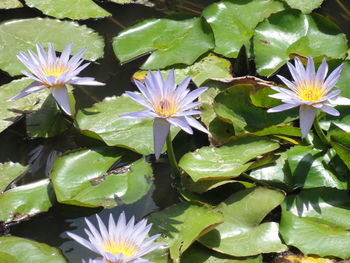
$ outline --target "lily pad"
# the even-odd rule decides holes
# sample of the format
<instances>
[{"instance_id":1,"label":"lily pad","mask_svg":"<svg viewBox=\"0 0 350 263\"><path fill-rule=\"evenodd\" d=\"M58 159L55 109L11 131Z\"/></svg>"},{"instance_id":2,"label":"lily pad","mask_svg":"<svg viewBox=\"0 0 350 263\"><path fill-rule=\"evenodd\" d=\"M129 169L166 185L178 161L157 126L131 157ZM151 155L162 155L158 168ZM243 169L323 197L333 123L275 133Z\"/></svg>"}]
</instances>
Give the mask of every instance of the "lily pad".
<instances>
[{"instance_id":1,"label":"lily pad","mask_svg":"<svg viewBox=\"0 0 350 263\"><path fill-rule=\"evenodd\" d=\"M21 19L4 22L0 24L0 69L6 71L12 76L21 74L20 72L26 68L15 56L21 51L27 52L27 49L35 50L35 43L39 43L46 47L48 46L49 42L53 43L57 51L62 51L70 41L72 44L72 55L83 48L87 48L87 50L84 54L83 58L93 61L103 56L104 39L91 29L83 25L80 25L71 21L63 21L45 18L30 18L28 19ZM43 2L47 1L39 1Z\"/></svg>"},{"instance_id":2,"label":"lily pad","mask_svg":"<svg viewBox=\"0 0 350 263\"><path fill-rule=\"evenodd\" d=\"M23 6L20 1L16 0L0 0L0 9L9 9L23 7Z\"/></svg>"},{"instance_id":3,"label":"lily pad","mask_svg":"<svg viewBox=\"0 0 350 263\"><path fill-rule=\"evenodd\" d=\"M226 56L224 57L236 58L240 49L244 45L249 51L250 41L254 34L254 29L258 23L262 21L273 13L275 13L284 9L283 3L273 0L232 0L228 1L222 1L211 5L204 10L202 14L213 30L215 39L215 47L214 51L219 54Z\"/></svg>"},{"instance_id":4,"label":"lily pad","mask_svg":"<svg viewBox=\"0 0 350 263\"><path fill-rule=\"evenodd\" d=\"M41 107L49 93L49 90L45 89L38 92L33 93L18 100L9 102L7 100L15 95L21 91L34 81L25 77L21 79L13 81L0 87L0 96L2 100L0 104L0 117L1 115L0 124L0 132L1 132L14 123L18 118L22 116L25 112L35 110Z\"/></svg>"},{"instance_id":5,"label":"lily pad","mask_svg":"<svg viewBox=\"0 0 350 263\"><path fill-rule=\"evenodd\" d=\"M284 200L284 195L282 192L262 187L257 187L235 193L217 207L217 210L224 214L224 223L218 226L199 240L202 244L213 250L226 254L239 257L256 255L262 253L281 252L287 250L287 246L282 243L278 235L278 223L272 222L265 222L261 224L261 222L271 210L278 206Z\"/></svg>"},{"instance_id":6,"label":"lily pad","mask_svg":"<svg viewBox=\"0 0 350 263\"><path fill-rule=\"evenodd\" d=\"M306 15L296 10L289 9L272 15L266 20L257 26L254 37L254 54L255 52L257 70L260 75L268 76L274 73L292 57L296 54L306 56L312 56L317 59L325 56L331 58L344 58L347 52L347 42L345 34L332 22L323 16L316 14ZM329 43L332 43L332 48L329 48Z\"/></svg>"},{"instance_id":7,"label":"lily pad","mask_svg":"<svg viewBox=\"0 0 350 263\"><path fill-rule=\"evenodd\" d=\"M211 208L203 206L203 207L186 203L180 203L157 213L153 213L149 218L149 220L153 225L152 231L155 233L161 233L165 236L165 240L170 250L170 255L174 262L178 262L181 255L190 245L202 235L209 231L222 222L223 220L221 213L213 211Z\"/></svg>"},{"instance_id":8,"label":"lily pad","mask_svg":"<svg viewBox=\"0 0 350 263\"><path fill-rule=\"evenodd\" d=\"M145 160L141 159L129 165L108 171L113 164L120 159L122 155L122 151L116 148L101 147L93 149L83 149L70 152L58 158L54 163L51 175L52 182L57 198L60 203L89 207L96 207L100 206L109 207L113 207L118 205L116 198L122 203L132 203L138 200L146 194L151 186L151 182L152 170L150 164L146 163Z\"/></svg>"},{"instance_id":9,"label":"lily pad","mask_svg":"<svg viewBox=\"0 0 350 263\"><path fill-rule=\"evenodd\" d=\"M95 18L99 18L104 17L112 15L111 14L96 4L91 0L47 0L43 1L39 0L25 0L27 5L38 9L44 13L44 14L58 18L83 19Z\"/></svg>"},{"instance_id":10,"label":"lily pad","mask_svg":"<svg viewBox=\"0 0 350 263\"><path fill-rule=\"evenodd\" d=\"M4 263L18 263L22 262L31 263L45 262L56 263L67 263L64 257L58 249L51 247L43 243L40 243L26 239L13 236L7 237L0 237L0 253L1 259L5 259Z\"/></svg>"},{"instance_id":11,"label":"lily pad","mask_svg":"<svg viewBox=\"0 0 350 263\"><path fill-rule=\"evenodd\" d=\"M20 221L28 218L42 212L46 212L52 206L53 198L53 193L48 179L43 179L43 180L33 183L17 187L0 194L0 221L7 222L16 221Z\"/></svg>"},{"instance_id":12,"label":"lily pad","mask_svg":"<svg viewBox=\"0 0 350 263\"><path fill-rule=\"evenodd\" d=\"M252 160L260 155L279 149L279 144L260 137L249 135L244 135L242 136L237 136L229 143L221 147L203 147L192 153L185 154L180 160L179 165L184 171L190 175L193 181L204 180L208 180L228 178L233 178L238 176L249 168L254 161Z\"/></svg>"},{"instance_id":13,"label":"lily pad","mask_svg":"<svg viewBox=\"0 0 350 263\"><path fill-rule=\"evenodd\" d=\"M167 19L152 19L143 21L121 32L113 41L114 52L122 64L132 59L136 58L145 54L152 53L143 65L141 69L161 69L176 64L182 64L191 65L203 54L215 46L212 33L204 25L202 18L195 18L180 21Z\"/></svg>"},{"instance_id":14,"label":"lily pad","mask_svg":"<svg viewBox=\"0 0 350 263\"><path fill-rule=\"evenodd\" d=\"M298 9L300 10L304 13L309 13L313 10L321 6L321 5L324 0L311 0L307 1L299 0L283 0L292 8Z\"/></svg>"},{"instance_id":15,"label":"lily pad","mask_svg":"<svg viewBox=\"0 0 350 263\"><path fill-rule=\"evenodd\" d=\"M350 134L348 133L338 133L331 136L332 141L331 144L339 156L347 166L350 170Z\"/></svg>"},{"instance_id":16,"label":"lily pad","mask_svg":"<svg viewBox=\"0 0 350 263\"><path fill-rule=\"evenodd\" d=\"M27 168L27 166L23 166L20 164L18 163L9 162L5 163L0 163L0 193L5 190L6 187L16 178L24 172Z\"/></svg>"},{"instance_id":17,"label":"lily pad","mask_svg":"<svg viewBox=\"0 0 350 263\"><path fill-rule=\"evenodd\" d=\"M350 201L349 195L346 191L342 191L335 189L317 188L315 189L306 190L295 196L288 196L282 206L282 216L280 226L280 232L284 241L289 245L296 247L305 254L310 254L322 256L330 256L339 257L344 259L350 257Z\"/></svg>"}]
</instances>

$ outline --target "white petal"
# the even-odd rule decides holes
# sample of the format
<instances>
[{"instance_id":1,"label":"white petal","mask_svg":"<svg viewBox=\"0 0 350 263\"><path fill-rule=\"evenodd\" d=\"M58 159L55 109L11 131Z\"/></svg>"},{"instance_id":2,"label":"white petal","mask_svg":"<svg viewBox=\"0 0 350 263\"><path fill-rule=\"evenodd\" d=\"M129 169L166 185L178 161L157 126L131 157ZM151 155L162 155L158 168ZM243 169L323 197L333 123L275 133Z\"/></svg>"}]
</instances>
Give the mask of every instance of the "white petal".
<instances>
[{"instance_id":1,"label":"white petal","mask_svg":"<svg viewBox=\"0 0 350 263\"><path fill-rule=\"evenodd\" d=\"M193 131L190 126L185 117L172 117L167 119L169 122L175 126L179 127L186 132L190 134L193 134Z\"/></svg>"},{"instance_id":2,"label":"white petal","mask_svg":"<svg viewBox=\"0 0 350 263\"><path fill-rule=\"evenodd\" d=\"M279 112L284 111L298 106L301 104L284 104L268 109L267 112L270 113Z\"/></svg>"},{"instance_id":3,"label":"white petal","mask_svg":"<svg viewBox=\"0 0 350 263\"><path fill-rule=\"evenodd\" d=\"M201 124L195 119L193 117L187 116L185 117L190 126L191 126L205 133L209 134L208 130Z\"/></svg>"},{"instance_id":4,"label":"white petal","mask_svg":"<svg viewBox=\"0 0 350 263\"><path fill-rule=\"evenodd\" d=\"M321 110L333 116L338 116L340 115L339 111L330 106L323 104L321 108Z\"/></svg>"},{"instance_id":5,"label":"white petal","mask_svg":"<svg viewBox=\"0 0 350 263\"><path fill-rule=\"evenodd\" d=\"M55 99L62 109L66 114L70 115L72 114L71 111L67 88L64 86L60 87L50 88L51 91Z\"/></svg>"},{"instance_id":6,"label":"white petal","mask_svg":"<svg viewBox=\"0 0 350 263\"><path fill-rule=\"evenodd\" d=\"M300 108L300 126L302 134L302 138L306 137L313 124L316 115L316 111L317 111L314 107L306 106L302 105Z\"/></svg>"},{"instance_id":7,"label":"white petal","mask_svg":"<svg viewBox=\"0 0 350 263\"><path fill-rule=\"evenodd\" d=\"M161 152L166 140L168 134L170 130L170 123L164 119L156 118L154 120L153 127L154 147L155 155L156 159L159 159Z\"/></svg>"},{"instance_id":8,"label":"white petal","mask_svg":"<svg viewBox=\"0 0 350 263\"><path fill-rule=\"evenodd\" d=\"M339 96L335 98L333 98L328 100L329 102L330 103L334 105L350 105L350 99L349 99L345 97Z\"/></svg>"}]
</instances>

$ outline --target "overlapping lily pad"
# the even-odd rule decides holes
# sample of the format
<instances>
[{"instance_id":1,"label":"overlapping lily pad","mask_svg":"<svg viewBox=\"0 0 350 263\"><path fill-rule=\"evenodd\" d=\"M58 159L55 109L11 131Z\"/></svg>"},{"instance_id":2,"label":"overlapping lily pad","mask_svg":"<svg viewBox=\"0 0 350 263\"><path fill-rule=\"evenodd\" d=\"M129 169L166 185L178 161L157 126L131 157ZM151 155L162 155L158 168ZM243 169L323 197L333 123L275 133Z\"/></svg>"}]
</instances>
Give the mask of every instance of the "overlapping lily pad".
<instances>
[{"instance_id":1,"label":"overlapping lily pad","mask_svg":"<svg viewBox=\"0 0 350 263\"><path fill-rule=\"evenodd\" d=\"M15 56L20 52L29 49L35 50L35 42L42 44L46 48L49 42L54 43L55 49L61 52L70 41L73 44L72 49L72 53L76 53L83 48L88 48L84 55L84 58L93 61L103 56L104 41L98 34L91 29L70 21L62 21L45 18L31 18L29 19L21 19L9 21L6 21L0 24L0 69L6 71L11 75L19 75L21 70L25 69L21 62Z\"/></svg>"},{"instance_id":2,"label":"overlapping lily pad","mask_svg":"<svg viewBox=\"0 0 350 263\"><path fill-rule=\"evenodd\" d=\"M234 256L247 256L256 255L261 253L280 252L285 251L287 248L281 241L278 235L278 223L272 222L267 222L261 223L268 213L282 202L284 198L284 194L282 192L266 188L258 187L235 193L217 207L217 210L224 214L224 223L220 225L199 240L202 244L216 251Z\"/></svg>"},{"instance_id":3,"label":"overlapping lily pad","mask_svg":"<svg viewBox=\"0 0 350 263\"><path fill-rule=\"evenodd\" d=\"M67 263L63 256L59 250L42 243L40 243L26 239L13 236L7 237L0 237L0 257L4 263L18 263L22 262L33 263L41 262L60 263Z\"/></svg>"},{"instance_id":4,"label":"overlapping lily pad","mask_svg":"<svg viewBox=\"0 0 350 263\"><path fill-rule=\"evenodd\" d=\"M24 172L27 168L27 166L23 166L20 164L18 163L9 162L5 163L0 163L0 193L5 190L6 187L16 178Z\"/></svg>"},{"instance_id":5,"label":"overlapping lily pad","mask_svg":"<svg viewBox=\"0 0 350 263\"><path fill-rule=\"evenodd\" d=\"M165 239L170 250L170 255L174 262L178 262L181 255L190 245L202 235L209 231L219 224L223 222L223 218L221 213L214 211L208 207L202 207L185 203L181 203L159 212L153 214L149 217L149 221L153 223L153 229L154 233L161 233L165 235Z\"/></svg>"},{"instance_id":6,"label":"overlapping lily pad","mask_svg":"<svg viewBox=\"0 0 350 263\"><path fill-rule=\"evenodd\" d=\"M300 10L304 13L309 13L313 10L321 6L321 5L324 0L311 0L307 1L299 0L283 0L292 8L298 9Z\"/></svg>"},{"instance_id":7,"label":"overlapping lily pad","mask_svg":"<svg viewBox=\"0 0 350 263\"><path fill-rule=\"evenodd\" d=\"M279 144L266 139L250 135L245 136L237 136L229 143L221 147L203 147L192 153L185 154L180 160L179 165L184 171L190 175L193 181L218 179L223 178L233 178L238 176L249 168L254 161L252 160L260 155L270 152L279 148Z\"/></svg>"},{"instance_id":8,"label":"overlapping lily pad","mask_svg":"<svg viewBox=\"0 0 350 263\"><path fill-rule=\"evenodd\" d=\"M295 196L288 196L282 206L282 216L280 226L280 232L284 240L288 245L295 246L305 254L312 254L322 256L332 256L339 257L344 259L350 257L350 235L349 231L350 227L350 198L347 192L334 189L320 188L316 189L306 190Z\"/></svg>"},{"instance_id":9,"label":"overlapping lily pad","mask_svg":"<svg viewBox=\"0 0 350 263\"><path fill-rule=\"evenodd\" d=\"M83 149L70 152L58 158L54 164L51 175L52 182L57 198L60 203L89 207L99 207L97 206L112 207L118 205L116 198L122 203L132 203L136 201L146 194L150 188L151 184L152 169L148 163L141 159L132 164L108 171L111 166L122 157L123 152L117 148L100 147L93 149Z\"/></svg>"},{"instance_id":10,"label":"overlapping lily pad","mask_svg":"<svg viewBox=\"0 0 350 263\"><path fill-rule=\"evenodd\" d=\"M254 44L255 60L259 74L266 76L273 74L295 54L306 56L312 56L317 59L317 57L344 58L348 49L346 37L335 24L326 18L317 14L305 15L296 10L286 10L273 15L257 26L254 38ZM332 43L332 48L329 48L329 43Z\"/></svg>"},{"instance_id":11,"label":"overlapping lily pad","mask_svg":"<svg viewBox=\"0 0 350 263\"><path fill-rule=\"evenodd\" d=\"M0 9L7 9L18 8L23 6L20 1L16 0L0 0Z\"/></svg>"},{"instance_id":12,"label":"overlapping lily pad","mask_svg":"<svg viewBox=\"0 0 350 263\"><path fill-rule=\"evenodd\" d=\"M118 36L114 38L113 43L114 52L122 64L123 63L146 54L152 53L143 65L142 69L160 69L177 64L183 64L190 65L196 61L200 56L215 46L212 33L204 24L202 18L194 18L192 19L184 20L156 19L146 20L135 25L121 32Z\"/></svg>"}]
</instances>

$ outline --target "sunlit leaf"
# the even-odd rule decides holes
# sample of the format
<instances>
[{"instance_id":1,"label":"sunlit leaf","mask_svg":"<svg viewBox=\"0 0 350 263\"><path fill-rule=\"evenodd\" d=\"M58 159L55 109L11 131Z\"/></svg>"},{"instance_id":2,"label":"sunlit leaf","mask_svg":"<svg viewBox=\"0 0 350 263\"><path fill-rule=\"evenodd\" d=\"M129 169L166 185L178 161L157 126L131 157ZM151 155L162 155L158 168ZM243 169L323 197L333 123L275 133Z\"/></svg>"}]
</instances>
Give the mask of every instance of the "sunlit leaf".
<instances>
[{"instance_id":1,"label":"sunlit leaf","mask_svg":"<svg viewBox=\"0 0 350 263\"><path fill-rule=\"evenodd\" d=\"M0 163L0 193L16 178L21 174L27 169L27 166L23 166L20 164L18 163L9 162L5 163Z\"/></svg>"},{"instance_id":2,"label":"sunlit leaf","mask_svg":"<svg viewBox=\"0 0 350 263\"><path fill-rule=\"evenodd\" d=\"M6 71L11 75L16 75L20 74L20 71L25 69L24 65L15 56L21 51L25 52L29 49L36 50L35 43L39 43L46 47L47 47L49 42L54 43L55 49L59 51L63 50L70 41L73 44L72 49L72 53L76 53L83 48L88 48L84 55L84 58L93 61L103 56L104 39L91 29L83 25L78 25L77 23L69 21L62 21L45 18L31 18L29 19L21 19L9 21L6 21L0 24L0 69ZM47 1L39 1L43 2Z\"/></svg>"},{"instance_id":3,"label":"sunlit leaf","mask_svg":"<svg viewBox=\"0 0 350 263\"><path fill-rule=\"evenodd\" d=\"M18 8L23 6L20 1L16 0L0 0L0 9L7 9Z\"/></svg>"},{"instance_id":4,"label":"sunlit leaf","mask_svg":"<svg viewBox=\"0 0 350 263\"><path fill-rule=\"evenodd\" d=\"M299 0L283 0L292 8L299 9L305 13L309 13L313 10L321 6L321 5L324 0L311 0L307 1Z\"/></svg>"},{"instance_id":5,"label":"sunlit leaf","mask_svg":"<svg viewBox=\"0 0 350 263\"><path fill-rule=\"evenodd\" d=\"M122 63L148 53L152 53L142 67L144 69L161 69L176 64L183 64L190 65L196 61L200 56L215 46L212 34L203 24L202 18L192 18L194 19L182 20L181 21L166 19L152 19L141 22L121 32L118 36L114 38L113 43L114 52L120 61Z\"/></svg>"},{"instance_id":6,"label":"sunlit leaf","mask_svg":"<svg viewBox=\"0 0 350 263\"><path fill-rule=\"evenodd\" d=\"M256 255L261 253L280 252L285 251L287 247L283 245L278 235L278 224L274 222L265 222L261 224L261 222L271 210L278 206L284 200L284 195L282 192L266 188L256 187L235 193L217 207L217 210L224 214L224 223L218 226L213 230L201 238L200 242L204 245L216 251L234 256L247 256Z\"/></svg>"}]
</instances>

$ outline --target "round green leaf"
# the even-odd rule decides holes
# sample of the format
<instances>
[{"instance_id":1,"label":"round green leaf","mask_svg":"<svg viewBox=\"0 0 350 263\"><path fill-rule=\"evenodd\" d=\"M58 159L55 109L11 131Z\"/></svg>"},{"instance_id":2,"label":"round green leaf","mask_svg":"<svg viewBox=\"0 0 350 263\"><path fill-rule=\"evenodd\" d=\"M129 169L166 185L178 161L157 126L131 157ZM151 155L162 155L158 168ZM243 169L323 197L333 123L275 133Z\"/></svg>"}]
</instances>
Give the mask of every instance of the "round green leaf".
<instances>
[{"instance_id":1,"label":"round green leaf","mask_svg":"<svg viewBox=\"0 0 350 263\"><path fill-rule=\"evenodd\" d=\"M295 54L306 56L321 57L325 56L331 58L344 58L348 49L346 37L335 24L326 18L317 14L307 15L303 14L296 10L286 10L273 15L257 26L254 38L254 49L256 60L257 69L260 74L266 76L271 75L289 60ZM330 49L329 43L333 43Z\"/></svg>"},{"instance_id":2,"label":"round green leaf","mask_svg":"<svg viewBox=\"0 0 350 263\"><path fill-rule=\"evenodd\" d=\"M67 263L60 251L43 243L40 243L25 239L13 236L7 237L0 237L0 256L3 260L2 253L6 255L4 263L20 263L24 262L29 263L48 262L53 263Z\"/></svg>"},{"instance_id":3,"label":"round green leaf","mask_svg":"<svg viewBox=\"0 0 350 263\"><path fill-rule=\"evenodd\" d=\"M83 48L87 48L87 50L84 54L84 58L93 61L103 56L104 39L91 29L70 21L62 21L45 18L31 18L29 19L22 19L4 22L0 24L0 69L6 71L11 75L17 75L26 68L15 56L21 51L25 52L29 49L36 50L35 43L39 43L46 47L51 42L53 43L57 51L62 51L70 41L73 44L72 49L72 55Z\"/></svg>"},{"instance_id":4,"label":"round green leaf","mask_svg":"<svg viewBox=\"0 0 350 263\"><path fill-rule=\"evenodd\" d=\"M17 187L0 194L0 221L8 222L15 221L20 221L26 219L31 216L35 215L41 212L46 212L52 205L53 193L51 189L49 179L45 179L40 181L33 183Z\"/></svg>"},{"instance_id":5,"label":"round green leaf","mask_svg":"<svg viewBox=\"0 0 350 263\"><path fill-rule=\"evenodd\" d=\"M203 147L192 153L185 154L180 160L179 165L184 171L190 175L193 181L218 179L223 178L232 178L238 176L249 168L253 162L251 160L261 155L279 148L279 144L266 139L250 135L236 136L231 142L219 148L213 147Z\"/></svg>"},{"instance_id":6,"label":"round green leaf","mask_svg":"<svg viewBox=\"0 0 350 263\"><path fill-rule=\"evenodd\" d=\"M7 9L18 8L23 6L20 1L16 0L0 0L0 9Z\"/></svg>"},{"instance_id":7,"label":"round green leaf","mask_svg":"<svg viewBox=\"0 0 350 263\"><path fill-rule=\"evenodd\" d=\"M313 10L321 6L321 5L324 0L310 0L306 1L302 0L283 0L292 8L298 9L300 10L304 13L309 13Z\"/></svg>"},{"instance_id":8,"label":"round green leaf","mask_svg":"<svg viewBox=\"0 0 350 263\"><path fill-rule=\"evenodd\" d=\"M183 64L190 65L196 61L200 56L215 46L212 34L207 28L203 28L203 21L200 17L181 21L166 19L152 19L141 22L121 32L113 41L114 52L122 64L123 63L148 53L153 52L142 67L144 69L159 69L176 64Z\"/></svg>"},{"instance_id":9,"label":"round green leaf","mask_svg":"<svg viewBox=\"0 0 350 263\"><path fill-rule=\"evenodd\" d=\"M38 9L47 15L59 18L82 19L97 18L104 17L112 15L106 11L96 4L91 0L47 0L43 1L39 0L25 0L27 5Z\"/></svg>"},{"instance_id":10,"label":"round green leaf","mask_svg":"<svg viewBox=\"0 0 350 263\"><path fill-rule=\"evenodd\" d=\"M201 207L196 205L192 205L187 203L180 203L157 213L153 213L149 218L149 220L153 225L152 231L155 233L161 233L165 236L165 240L168 246L169 246L171 258L176 262L178 262L181 255L190 245L202 235L222 222L222 215L205 206Z\"/></svg>"},{"instance_id":11,"label":"round green leaf","mask_svg":"<svg viewBox=\"0 0 350 263\"><path fill-rule=\"evenodd\" d=\"M284 195L282 192L266 188L256 187L235 193L217 207L217 210L221 212L224 216L224 223L220 225L210 232L202 237L199 241L204 245L216 251L234 256L247 256L256 255L262 253L280 252L284 251L288 248L281 243L278 233L278 224L274 222L265 222L260 224L269 212L280 204L284 200Z\"/></svg>"},{"instance_id":12,"label":"round green leaf","mask_svg":"<svg viewBox=\"0 0 350 263\"><path fill-rule=\"evenodd\" d=\"M0 193L16 178L24 172L27 168L27 166L23 166L20 164L18 163L9 162L5 163L0 163Z\"/></svg>"},{"instance_id":13,"label":"round green leaf","mask_svg":"<svg viewBox=\"0 0 350 263\"><path fill-rule=\"evenodd\" d=\"M350 208L349 195L347 192L334 189L320 188L302 191L298 196L288 196L282 206L282 216L280 226L280 232L285 242L289 245L296 247L305 254L312 254L322 256L333 256L345 259L350 257Z\"/></svg>"},{"instance_id":14,"label":"round green leaf","mask_svg":"<svg viewBox=\"0 0 350 263\"><path fill-rule=\"evenodd\" d=\"M214 51L227 57L236 58L240 49L244 44L249 51L250 40L253 36L256 25L264 19L268 17L273 13L283 10L284 6L281 2L273 0L231 0L229 1L222 1L211 5L202 12L204 17L210 25L214 33L215 41L215 47Z\"/></svg>"}]
</instances>

